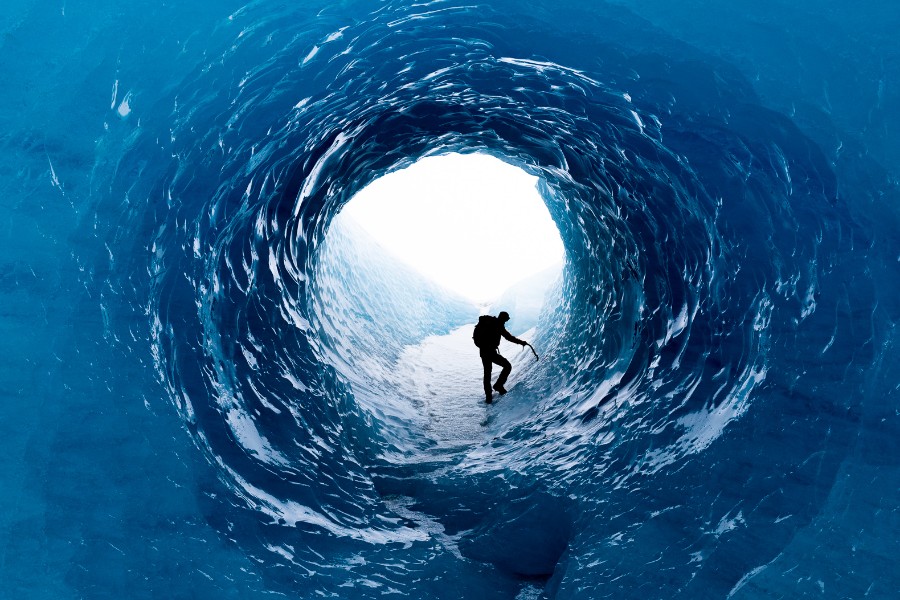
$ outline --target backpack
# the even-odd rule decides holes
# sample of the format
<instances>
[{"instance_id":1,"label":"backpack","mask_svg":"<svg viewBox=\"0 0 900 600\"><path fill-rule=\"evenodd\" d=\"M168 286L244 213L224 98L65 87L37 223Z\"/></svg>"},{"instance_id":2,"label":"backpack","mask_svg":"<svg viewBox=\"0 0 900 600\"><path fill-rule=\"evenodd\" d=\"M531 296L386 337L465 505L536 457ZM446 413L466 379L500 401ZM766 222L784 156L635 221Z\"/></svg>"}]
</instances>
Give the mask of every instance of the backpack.
<instances>
[{"instance_id":1,"label":"backpack","mask_svg":"<svg viewBox=\"0 0 900 600\"><path fill-rule=\"evenodd\" d=\"M493 338L497 337L495 332L496 328L494 322L496 318L490 315L482 315L475 326L473 334L473 343L480 348L487 349L497 346L491 346Z\"/></svg>"}]
</instances>

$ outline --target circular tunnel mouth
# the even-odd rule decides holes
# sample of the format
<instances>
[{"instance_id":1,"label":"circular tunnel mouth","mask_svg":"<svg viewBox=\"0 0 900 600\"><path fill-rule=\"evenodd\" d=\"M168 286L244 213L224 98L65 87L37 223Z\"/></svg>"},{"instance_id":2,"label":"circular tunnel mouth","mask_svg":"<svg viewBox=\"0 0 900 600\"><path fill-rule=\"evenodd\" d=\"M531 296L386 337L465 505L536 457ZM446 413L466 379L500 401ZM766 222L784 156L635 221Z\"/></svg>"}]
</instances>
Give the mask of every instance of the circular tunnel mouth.
<instances>
[{"instance_id":1,"label":"circular tunnel mouth","mask_svg":"<svg viewBox=\"0 0 900 600\"><path fill-rule=\"evenodd\" d=\"M493 66L509 74L490 83L535 78L557 90L553 95L517 99L521 86L475 97L469 104L411 94L403 107L356 113L320 106L309 115L301 105L281 135L289 139L297 128L306 135L300 154L279 138L254 151L255 161L232 188L222 188L190 246L213 249L204 266L201 311L206 353L214 358L213 368L202 375L212 388L225 391L195 420L205 428L202 444L236 445L242 451L228 470L237 478L243 469L264 480L307 460L295 450L297 435L308 436L314 445L344 448L358 456L359 477L370 477L385 455L408 450L394 433L408 434L412 411L405 407L385 411L373 403L364 412L339 372L352 374L360 363L346 360L360 349L383 360L373 369L386 374L406 344L378 348L381 340L417 337L401 329L410 319L393 318L391 332L372 336L373 321L359 303L367 294L329 293L318 269L329 226L343 205L378 174L410 165L415 157L475 149L500 156L539 178L540 192L564 240L568 262L555 299L533 343L547 359L523 369L521 390L536 401L520 404L508 429L527 443L481 462L490 469L502 469L510 459L526 471L551 456L561 461L569 448L555 445L552 423L575 418L591 429L609 428L608 420L596 417L615 408L639 429L647 426L647 385L685 386L680 377L654 384L653 374L683 360L691 325L703 302L699 294L710 277L710 256L717 242L711 225L715 207L691 171L648 132L653 119L640 117L628 94L604 88L572 70L503 59ZM346 323L329 329L315 303L329 295L340 298ZM450 306L430 327L436 331L450 323L472 322L474 316ZM265 490L270 484L249 482L243 489ZM585 103L584 88L590 84L596 97ZM340 122L320 118L321 114L342 114ZM404 286L386 286L381 293L394 294ZM236 213L231 193L242 190ZM653 287L644 280L646 272L654 273ZM376 507L355 503L363 514ZM429 324L425 310L415 324ZM675 409L692 411L684 402ZM578 100L578 111L567 104Z\"/></svg>"}]
</instances>

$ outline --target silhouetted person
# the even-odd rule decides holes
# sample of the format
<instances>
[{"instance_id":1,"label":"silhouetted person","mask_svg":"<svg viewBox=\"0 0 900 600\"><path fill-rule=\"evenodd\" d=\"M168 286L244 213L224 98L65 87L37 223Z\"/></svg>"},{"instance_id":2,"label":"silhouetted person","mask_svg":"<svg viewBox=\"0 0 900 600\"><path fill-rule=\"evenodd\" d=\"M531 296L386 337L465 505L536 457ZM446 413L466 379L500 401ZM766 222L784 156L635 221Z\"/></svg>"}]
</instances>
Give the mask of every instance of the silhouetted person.
<instances>
[{"instance_id":1,"label":"silhouetted person","mask_svg":"<svg viewBox=\"0 0 900 600\"><path fill-rule=\"evenodd\" d=\"M484 372L483 384L486 398L485 402L489 404L492 402L492 388L491 384L492 364L497 364L503 368L493 388L502 395L506 393L504 385L512 369L510 362L498 353L501 336L509 341L524 346L528 343L511 335L505 328L505 324L510 318L509 314L504 311L497 316L485 315L481 316L473 334L473 340L480 349L480 356L483 364Z\"/></svg>"}]
</instances>

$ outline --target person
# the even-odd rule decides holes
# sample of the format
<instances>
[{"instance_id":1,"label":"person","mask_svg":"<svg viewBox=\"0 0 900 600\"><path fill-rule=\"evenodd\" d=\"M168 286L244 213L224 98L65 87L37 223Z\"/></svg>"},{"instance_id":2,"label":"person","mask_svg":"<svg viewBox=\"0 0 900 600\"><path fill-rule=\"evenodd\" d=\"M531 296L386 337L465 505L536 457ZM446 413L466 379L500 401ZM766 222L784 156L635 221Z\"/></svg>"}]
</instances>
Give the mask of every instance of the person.
<instances>
[{"instance_id":1,"label":"person","mask_svg":"<svg viewBox=\"0 0 900 600\"><path fill-rule=\"evenodd\" d=\"M495 316L487 315L481 316L473 334L473 339L480 350L480 355L484 370L483 382L487 405L492 403L492 388L502 395L506 393L504 385L511 372L512 367L509 361L499 354L498 349L502 337L513 343L525 346L526 342L511 335L505 328L505 323L510 320L509 314L504 311ZM500 365L502 370L495 384L491 387L492 364Z\"/></svg>"}]
</instances>

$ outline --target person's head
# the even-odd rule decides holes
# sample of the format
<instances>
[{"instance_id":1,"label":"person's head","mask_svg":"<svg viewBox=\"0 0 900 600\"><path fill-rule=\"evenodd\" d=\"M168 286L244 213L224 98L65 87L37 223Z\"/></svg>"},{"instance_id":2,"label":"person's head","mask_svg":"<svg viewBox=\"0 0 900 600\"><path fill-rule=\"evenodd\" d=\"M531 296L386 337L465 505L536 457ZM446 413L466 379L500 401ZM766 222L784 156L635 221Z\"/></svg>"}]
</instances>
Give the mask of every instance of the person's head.
<instances>
[{"instance_id":1,"label":"person's head","mask_svg":"<svg viewBox=\"0 0 900 600\"><path fill-rule=\"evenodd\" d=\"M510 320L510 316L507 312L503 311L499 313L498 318L501 323L505 323Z\"/></svg>"}]
</instances>

